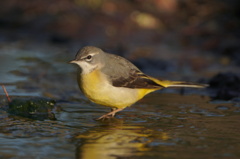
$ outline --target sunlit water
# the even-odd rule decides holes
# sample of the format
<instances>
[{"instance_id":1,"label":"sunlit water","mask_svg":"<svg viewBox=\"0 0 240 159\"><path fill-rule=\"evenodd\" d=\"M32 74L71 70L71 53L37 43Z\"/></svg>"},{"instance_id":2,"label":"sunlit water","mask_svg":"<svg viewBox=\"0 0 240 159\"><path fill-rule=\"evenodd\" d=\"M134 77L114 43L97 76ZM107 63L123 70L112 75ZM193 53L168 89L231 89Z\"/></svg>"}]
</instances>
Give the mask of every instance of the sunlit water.
<instances>
[{"instance_id":1,"label":"sunlit water","mask_svg":"<svg viewBox=\"0 0 240 159\"><path fill-rule=\"evenodd\" d=\"M67 61L74 57L74 53L68 53L56 48L47 48L36 51L29 49L17 49L4 47L1 51L0 66L0 83L5 84L11 98L19 98L27 96L51 98L57 100L57 106L61 107L61 110L54 112L57 120L34 120L9 114L6 110L7 104L3 91L0 91L1 95L0 126L0 158L80 158L89 159L142 158L236 158L240 158L240 116L240 106L238 101L213 101L202 91L194 91L194 89L188 89L184 91L178 89L172 92L165 90L150 94L134 105L117 114L116 118L103 121L99 121L93 120L110 111L109 109L89 102L78 90L74 75L75 67L67 64ZM180 92L187 92L181 95Z\"/></svg>"}]
</instances>

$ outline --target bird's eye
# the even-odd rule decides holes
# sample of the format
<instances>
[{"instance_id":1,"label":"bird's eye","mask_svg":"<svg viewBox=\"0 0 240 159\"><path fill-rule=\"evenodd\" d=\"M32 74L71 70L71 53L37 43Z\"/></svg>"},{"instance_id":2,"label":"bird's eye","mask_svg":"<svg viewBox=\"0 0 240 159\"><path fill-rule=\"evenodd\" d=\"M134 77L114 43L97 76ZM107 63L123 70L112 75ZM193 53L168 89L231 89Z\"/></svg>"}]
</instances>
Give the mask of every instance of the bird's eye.
<instances>
[{"instance_id":1,"label":"bird's eye","mask_svg":"<svg viewBox=\"0 0 240 159\"><path fill-rule=\"evenodd\" d=\"M88 55L85 59L87 61L91 61L92 59L92 55Z\"/></svg>"}]
</instances>

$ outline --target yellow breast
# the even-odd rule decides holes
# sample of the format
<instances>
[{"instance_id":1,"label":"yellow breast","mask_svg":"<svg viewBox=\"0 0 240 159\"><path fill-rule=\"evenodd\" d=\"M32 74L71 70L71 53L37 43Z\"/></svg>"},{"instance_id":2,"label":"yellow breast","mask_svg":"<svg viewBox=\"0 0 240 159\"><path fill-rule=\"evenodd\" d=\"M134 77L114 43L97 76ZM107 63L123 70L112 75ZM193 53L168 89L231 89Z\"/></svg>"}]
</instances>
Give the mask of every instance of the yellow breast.
<instances>
[{"instance_id":1,"label":"yellow breast","mask_svg":"<svg viewBox=\"0 0 240 159\"><path fill-rule=\"evenodd\" d=\"M99 96L103 96L100 93L100 89L102 84L101 84L103 79L102 79L101 75L98 71L94 71L88 74L82 74L78 79L78 83L80 88L86 97L90 98L89 99L94 101L95 98L102 98Z\"/></svg>"},{"instance_id":2,"label":"yellow breast","mask_svg":"<svg viewBox=\"0 0 240 159\"><path fill-rule=\"evenodd\" d=\"M88 74L84 74L80 75L78 82L80 88L85 95L87 97L92 101L98 104L104 105L106 106L120 108L124 108L131 105L143 97L147 94L155 90L150 89L137 89L121 87L116 87L111 84L108 80L104 74L97 70L95 70Z\"/></svg>"}]
</instances>

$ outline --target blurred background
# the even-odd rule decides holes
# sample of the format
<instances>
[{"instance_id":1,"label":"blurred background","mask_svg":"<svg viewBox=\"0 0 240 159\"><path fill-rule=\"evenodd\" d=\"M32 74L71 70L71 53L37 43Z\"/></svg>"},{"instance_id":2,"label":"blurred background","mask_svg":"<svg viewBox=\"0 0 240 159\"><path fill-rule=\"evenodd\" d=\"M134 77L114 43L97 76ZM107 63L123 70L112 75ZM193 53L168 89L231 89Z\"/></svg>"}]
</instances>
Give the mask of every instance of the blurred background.
<instances>
[{"instance_id":1,"label":"blurred background","mask_svg":"<svg viewBox=\"0 0 240 159\"><path fill-rule=\"evenodd\" d=\"M0 9L0 85L5 85L11 99L17 99L11 103L7 101L4 91L0 88L0 158L104 158L178 158L217 158L234 157L239 158L240 140L239 132L240 94L240 0L89 0L1 0ZM93 119L107 113L108 109L92 103L79 92L76 79L76 67L67 63L72 60L79 49L87 45L93 45L99 47L105 51L123 56L131 61L145 73L156 77L174 80L183 80L211 84L208 89L164 89L147 96L133 106L119 113L115 119L104 122L98 122Z\"/></svg>"},{"instance_id":2,"label":"blurred background","mask_svg":"<svg viewBox=\"0 0 240 159\"><path fill-rule=\"evenodd\" d=\"M22 46L40 45L44 44L61 48L75 54L78 49L86 45L92 45L100 47L105 50L128 57L131 60L135 60L139 67L144 67L147 62L143 62L139 59L143 58L152 59L163 59L162 63L151 67L158 67L171 70L171 66L184 68L185 64L188 70L199 71L205 71L210 67L219 64L219 68L214 68L222 70L222 66L227 66L231 65L240 66L239 43L240 34L239 27L240 24L239 19L240 13L239 9L240 3L236 0L200 0L196 1L186 0L148 0L150 1L139 0L53 0L46 1L38 0L30 1L28 0L2 0L0 8L0 39L1 47L14 43L18 43ZM149 64L152 64L151 59Z\"/></svg>"}]
</instances>

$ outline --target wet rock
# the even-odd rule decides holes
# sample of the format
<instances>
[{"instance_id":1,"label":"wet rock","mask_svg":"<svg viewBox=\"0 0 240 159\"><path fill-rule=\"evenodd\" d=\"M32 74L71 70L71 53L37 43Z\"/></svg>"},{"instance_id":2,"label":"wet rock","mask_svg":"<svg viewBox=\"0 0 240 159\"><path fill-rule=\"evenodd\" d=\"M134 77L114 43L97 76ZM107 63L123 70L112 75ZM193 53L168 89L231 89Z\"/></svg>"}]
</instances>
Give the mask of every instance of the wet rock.
<instances>
[{"instance_id":1,"label":"wet rock","mask_svg":"<svg viewBox=\"0 0 240 159\"><path fill-rule=\"evenodd\" d=\"M42 98L34 98L26 99L20 98L22 99L13 99L9 104L8 113L15 115L16 115L29 118L36 120L43 120L47 119L54 120L56 119L54 113L51 111L54 109L56 102L53 100L46 99Z\"/></svg>"},{"instance_id":2,"label":"wet rock","mask_svg":"<svg viewBox=\"0 0 240 159\"><path fill-rule=\"evenodd\" d=\"M229 100L238 97L240 97L240 75L235 74L230 72L226 73L220 73L215 76L210 80L209 85L210 85L209 87L211 94L212 98L214 99L218 99Z\"/></svg>"}]
</instances>

